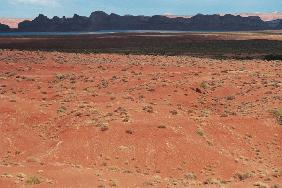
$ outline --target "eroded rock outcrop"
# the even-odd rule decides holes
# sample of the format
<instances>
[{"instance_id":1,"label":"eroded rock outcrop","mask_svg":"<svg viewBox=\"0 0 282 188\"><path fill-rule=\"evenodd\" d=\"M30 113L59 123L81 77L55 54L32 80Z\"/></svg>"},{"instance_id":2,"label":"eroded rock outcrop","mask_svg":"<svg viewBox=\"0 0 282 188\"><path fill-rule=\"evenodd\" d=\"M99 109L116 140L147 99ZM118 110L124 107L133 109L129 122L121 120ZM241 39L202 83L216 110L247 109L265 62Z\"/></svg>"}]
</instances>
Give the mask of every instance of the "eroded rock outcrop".
<instances>
[{"instance_id":1,"label":"eroded rock outcrop","mask_svg":"<svg viewBox=\"0 0 282 188\"><path fill-rule=\"evenodd\" d=\"M196 31L239 31L272 29L276 29L279 24L276 26L263 21L257 16L244 17L228 14L223 16L219 15L205 15L199 14L190 18L177 17L173 18L158 15L150 17L151 16L136 16L128 15L122 16L112 13L113 14L108 14L102 11L94 11L89 17L81 16L76 14L71 18L61 17L63 18L55 17L51 19L41 14L38 17L31 21L26 21L19 23L19 31L85 31L112 30L173 30Z\"/></svg>"},{"instance_id":2,"label":"eroded rock outcrop","mask_svg":"<svg viewBox=\"0 0 282 188\"><path fill-rule=\"evenodd\" d=\"M7 32L11 30L9 26L4 24L1 24L0 22L0 32Z\"/></svg>"}]
</instances>

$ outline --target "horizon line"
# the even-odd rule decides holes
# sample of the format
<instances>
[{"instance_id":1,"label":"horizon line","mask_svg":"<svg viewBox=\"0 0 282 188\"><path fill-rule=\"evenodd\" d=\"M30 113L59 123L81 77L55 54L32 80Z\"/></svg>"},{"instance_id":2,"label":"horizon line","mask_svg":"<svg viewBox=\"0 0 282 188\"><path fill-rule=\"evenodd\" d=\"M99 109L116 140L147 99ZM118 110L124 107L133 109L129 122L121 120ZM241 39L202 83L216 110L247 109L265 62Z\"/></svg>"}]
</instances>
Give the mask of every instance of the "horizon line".
<instances>
[{"instance_id":1,"label":"horizon line","mask_svg":"<svg viewBox=\"0 0 282 188\"><path fill-rule=\"evenodd\" d=\"M224 15L228 14L233 15L250 14L281 14L282 16L282 11L263 12L241 12L231 13L227 12L215 13L200 13L194 14L180 15L171 13L155 14L149 15L141 14L137 15L131 14L118 14L113 12L109 12L101 10L96 10L92 12L91 12L89 16L91 15L91 13L95 12L99 11L104 12L109 15L112 14L116 14L122 16L130 15L131 16L175 16L184 17L191 16L191 17L199 14L206 15ZM33 19L40 15L41 14L48 17L48 18L52 18L56 16L50 16L46 15L43 13L38 13L37 16L33 17L34 18L22 17L10 17L0 16L0 19ZM82 16L88 17L86 16L88 15L81 15L77 13L73 13L73 14L69 16L65 16L67 18L72 18L71 16L77 15ZM64 16L60 16L63 17L65 17Z\"/></svg>"}]
</instances>

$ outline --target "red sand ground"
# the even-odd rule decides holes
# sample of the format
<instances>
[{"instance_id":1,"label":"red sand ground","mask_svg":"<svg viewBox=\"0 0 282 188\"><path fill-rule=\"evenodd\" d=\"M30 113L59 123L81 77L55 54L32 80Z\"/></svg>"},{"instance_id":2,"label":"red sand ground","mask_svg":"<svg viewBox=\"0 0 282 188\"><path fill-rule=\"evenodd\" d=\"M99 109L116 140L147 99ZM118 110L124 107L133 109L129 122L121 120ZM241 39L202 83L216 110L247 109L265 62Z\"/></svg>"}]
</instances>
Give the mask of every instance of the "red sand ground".
<instances>
[{"instance_id":1,"label":"red sand ground","mask_svg":"<svg viewBox=\"0 0 282 188\"><path fill-rule=\"evenodd\" d=\"M281 61L268 62L260 60L219 60L181 56L174 57L101 54L78 54L51 52L34 52L1 50L0 58L0 187L28 187L35 183L34 187L166 187L274 187L282 184L282 128L270 110L282 108L282 76Z\"/></svg>"}]
</instances>

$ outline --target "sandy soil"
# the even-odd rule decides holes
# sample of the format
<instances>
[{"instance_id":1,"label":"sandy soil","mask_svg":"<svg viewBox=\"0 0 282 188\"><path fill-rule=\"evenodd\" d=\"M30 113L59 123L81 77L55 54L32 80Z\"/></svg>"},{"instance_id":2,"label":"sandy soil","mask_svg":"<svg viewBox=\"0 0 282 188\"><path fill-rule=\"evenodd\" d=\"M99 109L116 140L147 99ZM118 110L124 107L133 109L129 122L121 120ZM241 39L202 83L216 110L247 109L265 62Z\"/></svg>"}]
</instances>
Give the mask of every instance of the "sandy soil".
<instances>
[{"instance_id":1,"label":"sandy soil","mask_svg":"<svg viewBox=\"0 0 282 188\"><path fill-rule=\"evenodd\" d=\"M36 52L0 50L0 187L42 187L75 187L194 187L282 187L282 127L271 111L282 108L282 61L245 60L219 60L181 56L168 57L164 56L121 55L111 54L84 54L49 52Z\"/></svg>"}]
</instances>

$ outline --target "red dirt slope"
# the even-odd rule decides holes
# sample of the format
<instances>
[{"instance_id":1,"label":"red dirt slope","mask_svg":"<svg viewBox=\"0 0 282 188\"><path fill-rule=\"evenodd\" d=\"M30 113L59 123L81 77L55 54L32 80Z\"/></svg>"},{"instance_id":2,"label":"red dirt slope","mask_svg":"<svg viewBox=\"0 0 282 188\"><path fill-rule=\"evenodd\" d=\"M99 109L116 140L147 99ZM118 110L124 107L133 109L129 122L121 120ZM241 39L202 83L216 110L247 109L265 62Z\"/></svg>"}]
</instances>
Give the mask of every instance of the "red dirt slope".
<instances>
[{"instance_id":1,"label":"red dirt slope","mask_svg":"<svg viewBox=\"0 0 282 188\"><path fill-rule=\"evenodd\" d=\"M221 187L282 186L282 129L272 111L282 107L282 82L281 61L266 62L261 60L218 60L180 56L173 57L102 54L76 54L68 53L15 51L1 50L0 56L0 187L20 187L36 184L36 187Z\"/></svg>"}]
</instances>

